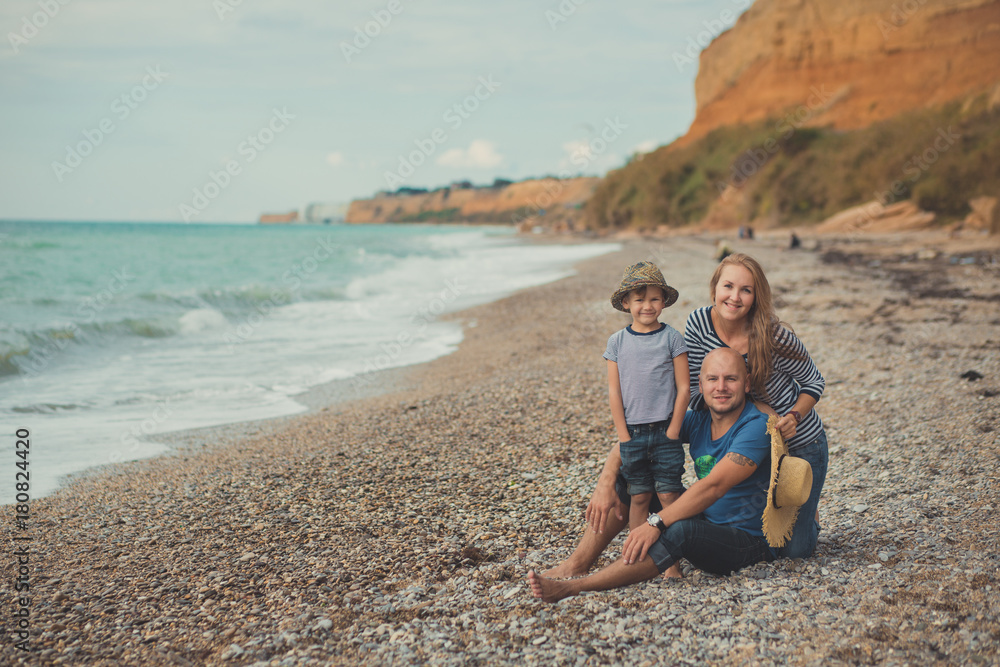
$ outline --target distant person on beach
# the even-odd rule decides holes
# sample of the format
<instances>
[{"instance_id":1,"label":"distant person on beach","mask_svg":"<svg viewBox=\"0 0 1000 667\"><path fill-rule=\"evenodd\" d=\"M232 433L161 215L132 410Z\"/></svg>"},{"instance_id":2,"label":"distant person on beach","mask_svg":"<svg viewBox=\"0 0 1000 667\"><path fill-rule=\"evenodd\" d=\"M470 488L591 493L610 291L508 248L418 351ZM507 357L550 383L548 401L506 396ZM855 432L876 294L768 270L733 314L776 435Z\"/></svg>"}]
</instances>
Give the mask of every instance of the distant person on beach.
<instances>
[{"instance_id":1,"label":"distant person on beach","mask_svg":"<svg viewBox=\"0 0 1000 667\"><path fill-rule=\"evenodd\" d=\"M630 531L650 520L658 520L657 515L648 512L654 490L662 507L668 507L683 491L684 451L679 436L690 396L690 381L687 362L687 348L681 334L667 324L658 321L662 311L676 302L679 293L667 284L660 270L652 263L640 262L626 268L622 280L610 299L614 308L631 314L633 323L609 337L604 355L607 363L610 408L617 435L622 463L621 470L630 498ZM675 568L674 576L680 576L679 568Z\"/></svg>"},{"instance_id":2,"label":"distant person on beach","mask_svg":"<svg viewBox=\"0 0 1000 667\"><path fill-rule=\"evenodd\" d=\"M797 249L801 247L801 241L799 237L792 231L790 239L789 249Z\"/></svg>"},{"instance_id":3,"label":"distant person on beach","mask_svg":"<svg viewBox=\"0 0 1000 667\"><path fill-rule=\"evenodd\" d=\"M768 280L759 264L744 253L725 258L709 281L712 306L697 309L689 316L685 329L691 379L691 409L700 410L706 406L696 383L706 354L717 348L733 349L743 356L749 371L751 395L757 400L757 407L780 418L777 425L792 455L808 460L812 470L812 486L809 498L800 510L791 538L778 553L785 557L809 557L815 549L819 532L817 509L828 466L828 446L823 424L813 408L824 391L825 381L799 339L776 319ZM620 499L616 489L620 460L613 449L605 464L586 510L587 527L581 540L569 558L542 574L552 577L576 577L587 573L613 538L621 531L628 519L630 501ZM657 512L657 501L653 498L652 509Z\"/></svg>"},{"instance_id":4,"label":"distant person on beach","mask_svg":"<svg viewBox=\"0 0 1000 667\"><path fill-rule=\"evenodd\" d=\"M737 352L723 347L704 357L698 380L700 394L709 409L687 412L681 431L681 438L690 442L690 451L699 479L672 504L655 515L659 520L631 529L619 560L594 574L578 579L554 579L568 574L550 571L542 576L530 570L527 579L533 595L548 603L586 591L607 590L652 579L672 567L683 557L700 569L717 574L727 574L755 563L774 560L777 555L763 535L761 516L767 501L772 468L764 464L770 460L771 440L767 432L767 418L747 398L750 382L744 361Z\"/></svg>"}]
</instances>

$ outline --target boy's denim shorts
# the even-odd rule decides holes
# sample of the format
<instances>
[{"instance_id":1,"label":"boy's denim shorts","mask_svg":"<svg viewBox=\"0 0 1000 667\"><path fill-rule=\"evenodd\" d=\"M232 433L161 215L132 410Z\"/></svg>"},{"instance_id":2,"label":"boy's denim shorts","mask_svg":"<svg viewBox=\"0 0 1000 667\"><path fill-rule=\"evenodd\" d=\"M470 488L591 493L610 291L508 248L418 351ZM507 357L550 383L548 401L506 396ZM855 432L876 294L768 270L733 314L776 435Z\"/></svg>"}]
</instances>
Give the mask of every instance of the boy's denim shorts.
<instances>
[{"instance_id":1,"label":"boy's denim shorts","mask_svg":"<svg viewBox=\"0 0 1000 667\"><path fill-rule=\"evenodd\" d=\"M666 432L670 420L648 424L626 425L632 438L627 442L620 443L620 452L622 460L621 472L627 483L627 492L631 495L647 493L680 493L684 491L682 480L684 469L684 451L681 441L668 439Z\"/></svg>"}]
</instances>

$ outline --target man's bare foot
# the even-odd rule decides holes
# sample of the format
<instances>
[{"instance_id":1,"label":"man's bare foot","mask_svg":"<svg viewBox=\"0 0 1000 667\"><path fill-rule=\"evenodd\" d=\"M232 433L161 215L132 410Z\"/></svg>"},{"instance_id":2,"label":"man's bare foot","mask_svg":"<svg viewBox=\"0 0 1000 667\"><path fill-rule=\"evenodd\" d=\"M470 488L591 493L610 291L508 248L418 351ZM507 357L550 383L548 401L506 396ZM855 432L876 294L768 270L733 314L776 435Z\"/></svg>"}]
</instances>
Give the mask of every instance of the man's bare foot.
<instances>
[{"instance_id":1,"label":"man's bare foot","mask_svg":"<svg viewBox=\"0 0 1000 667\"><path fill-rule=\"evenodd\" d=\"M683 576L678 563L674 563L673 565L663 572L663 576L665 579L672 578L680 579L684 577Z\"/></svg>"},{"instance_id":2,"label":"man's bare foot","mask_svg":"<svg viewBox=\"0 0 1000 667\"><path fill-rule=\"evenodd\" d=\"M538 574L531 570L527 576L528 582L534 597L538 598L547 603L555 603L573 594L569 589L566 582L549 579Z\"/></svg>"},{"instance_id":3,"label":"man's bare foot","mask_svg":"<svg viewBox=\"0 0 1000 667\"><path fill-rule=\"evenodd\" d=\"M586 570L581 571L574 567L568 560L562 562L555 566L541 573L541 576L548 578L570 578L580 576L587 574Z\"/></svg>"}]
</instances>

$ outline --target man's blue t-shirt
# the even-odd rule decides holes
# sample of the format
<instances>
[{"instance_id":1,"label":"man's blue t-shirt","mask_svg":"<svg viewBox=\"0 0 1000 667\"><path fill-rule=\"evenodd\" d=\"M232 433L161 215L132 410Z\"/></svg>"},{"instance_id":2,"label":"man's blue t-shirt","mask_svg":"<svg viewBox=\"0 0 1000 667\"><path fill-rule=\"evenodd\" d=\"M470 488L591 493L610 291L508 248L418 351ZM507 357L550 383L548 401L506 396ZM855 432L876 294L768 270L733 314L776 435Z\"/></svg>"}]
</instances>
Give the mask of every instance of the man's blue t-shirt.
<instances>
[{"instance_id":1,"label":"man's blue t-shirt","mask_svg":"<svg viewBox=\"0 0 1000 667\"><path fill-rule=\"evenodd\" d=\"M731 525L754 535L763 537L762 528L762 514L766 505L770 474L770 437L766 431L767 417L748 401L736 423L719 439L711 440L711 413L706 410L686 412L681 429L681 440L690 442L690 451L697 477L701 479L708 475L714 465L729 452L741 454L754 462L758 466L752 475L733 487L722 497L703 512L706 519L719 525Z\"/></svg>"}]
</instances>

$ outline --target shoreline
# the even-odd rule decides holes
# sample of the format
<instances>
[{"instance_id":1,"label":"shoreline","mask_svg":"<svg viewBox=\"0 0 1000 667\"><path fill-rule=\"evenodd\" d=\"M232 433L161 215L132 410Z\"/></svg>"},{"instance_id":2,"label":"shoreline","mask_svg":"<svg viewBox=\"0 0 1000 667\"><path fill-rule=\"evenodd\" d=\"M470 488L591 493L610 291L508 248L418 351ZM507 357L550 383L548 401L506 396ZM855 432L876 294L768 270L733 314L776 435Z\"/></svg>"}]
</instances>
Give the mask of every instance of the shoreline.
<instances>
[{"instance_id":1,"label":"shoreline","mask_svg":"<svg viewBox=\"0 0 1000 667\"><path fill-rule=\"evenodd\" d=\"M92 475L113 474L120 466L141 461L184 454L204 446L202 440L230 442L287 426L297 419L340 403L349 403L393 391L400 378L405 377L407 368L433 362L435 359L368 371L342 380L333 380L309 387L300 393L284 396L299 406L295 412L240 421L232 421L179 429L140 437L149 446L144 449L156 451L140 458L114 462L109 456L98 457L94 464L58 475L53 485L35 483L36 487L44 487L44 495L36 496L35 500L46 498ZM574 240L570 242L547 236L543 237L523 237L520 245L591 245L608 243L603 240ZM508 225L465 225L467 229L473 231L482 228L504 228L512 238L517 238L513 227ZM455 319L455 313L446 312L435 319L444 322ZM12 493L11 500L0 505L14 505ZM572 265L562 261L568 270L572 270Z\"/></svg>"},{"instance_id":2,"label":"shoreline","mask_svg":"<svg viewBox=\"0 0 1000 667\"><path fill-rule=\"evenodd\" d=\"M34 503L32 647L43 661L224 664L495 663L678 660L816 664L835 662L996 659L1000 624L996 599L999 495L993 476L964 472L973 455L991 460L998 452L1000 361L995 355L996 268L927 258L934 286L906 282L908 247L867 234L837 246L824 238L820 252L784 251L778 238L760 234L757 241L730 243L763 261L784 318L806 343L828 381L819 408L831 438L831 471L820 507L824 530L818 555L802 561L776 561L721 578L690 571L682 582L659 581L546 606L530 598L522 577L566 557L581 533L583 509L612 439L601 353L608 334L628 322L606 302L625 265L642 258L655 260L682 296L661 320L680 330L689 311L706 303L715 236L625 240L625 249L576 263L576 275L451 315L466 328L459 350L429 362L399 369L387 393L263 422L242 423L229 442L197 443L217 427L192 432L185 450L101 471ZM889 249L878 261L846 251ZM13 663L23 657L6 643L0 653ZM653 640L640 616L663 630ZM960 377L968 369L983 375L977 382ZM601 562L616 557L620 537ZM13 581L9 557L1 574Z\"/></svg>"}]
</instances>

